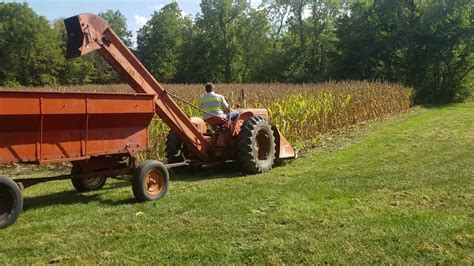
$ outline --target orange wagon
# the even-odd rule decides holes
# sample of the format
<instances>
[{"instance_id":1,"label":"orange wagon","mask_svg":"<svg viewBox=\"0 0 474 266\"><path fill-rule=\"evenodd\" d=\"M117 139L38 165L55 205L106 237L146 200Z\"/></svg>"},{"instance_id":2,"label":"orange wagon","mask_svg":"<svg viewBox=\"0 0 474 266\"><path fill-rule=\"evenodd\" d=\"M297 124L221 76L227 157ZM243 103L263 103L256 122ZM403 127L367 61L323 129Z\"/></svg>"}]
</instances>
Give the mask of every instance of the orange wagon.
<instances>
[{"instance_id":1,"label":"orange wagon","mask_svg":"<svg viewBox=\"0 0 474 266\"><path fill-rule=\"evenodd\" d=\"M123 175L134 175L132 186L135 197L139 200L158 199L166 193L169 180L169 175L166 167L158 161L148 161L137 167L136 158L137 153L146 149L148 145L147 128L155 113L155 96L148 94L112 94L78 93L28 92L22 91L0 91L0 164L22 163L27 164L41 164L67 162L72 163L72 171L70 175L40 178L16 179L0 177L0 228L4 228L14 223L22 209L23 202L21 189L43 182L70 178L74 187L81 192L103 188L107 178Z\"/></svg>"}]
</instances>

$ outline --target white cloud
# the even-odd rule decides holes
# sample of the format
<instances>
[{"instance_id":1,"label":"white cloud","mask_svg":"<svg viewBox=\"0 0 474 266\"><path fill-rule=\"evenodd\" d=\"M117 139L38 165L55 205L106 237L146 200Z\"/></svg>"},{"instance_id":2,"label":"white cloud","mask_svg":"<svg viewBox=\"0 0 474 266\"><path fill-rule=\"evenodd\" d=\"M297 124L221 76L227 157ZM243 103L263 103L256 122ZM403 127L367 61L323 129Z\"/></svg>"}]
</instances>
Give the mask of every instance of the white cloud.
<instances>
[{"instance_id":1,"label":"white cloud","mask_svg":"<svg viewBox=\"0 0 474 266\"><path fill-rule=\"evenodd\" d=\"M144 26L150 18L144 17L146 16L135 15L134 17L136 26L138 27L136 28L140 28Z\"/></svg>"}]
</instances>

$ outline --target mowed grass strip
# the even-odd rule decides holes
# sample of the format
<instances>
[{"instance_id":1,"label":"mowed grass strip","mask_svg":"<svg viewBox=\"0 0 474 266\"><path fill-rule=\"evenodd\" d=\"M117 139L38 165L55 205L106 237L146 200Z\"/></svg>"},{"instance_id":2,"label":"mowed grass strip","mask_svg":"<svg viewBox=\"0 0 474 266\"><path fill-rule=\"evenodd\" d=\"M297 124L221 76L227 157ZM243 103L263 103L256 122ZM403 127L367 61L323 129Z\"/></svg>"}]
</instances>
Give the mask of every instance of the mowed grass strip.
<instances>
[{"instance_id":1,"label":"mowed grass strip","mask_svg":"<svg viewBox=\"0 0 474 266\"><path fill-rule=\"evenodd\" d=\"M0 231L0 260L3 264L48 263L211 263L215 264L242 263L368 263L372 262L399 263L453 263L474 264L474 155L474 103L439 107L431 107L400 115L380 123L374 123L325 140L323 145L291 163L261 175L241 177L233 166L187 173L174 173L168 195L160 201L141 204L133 203L130 185L125 181L110 181L102 191L77 195L68 181L63 181L39 185L25 191L25 211L13 227Z\"/></svg>"}]
</instances>

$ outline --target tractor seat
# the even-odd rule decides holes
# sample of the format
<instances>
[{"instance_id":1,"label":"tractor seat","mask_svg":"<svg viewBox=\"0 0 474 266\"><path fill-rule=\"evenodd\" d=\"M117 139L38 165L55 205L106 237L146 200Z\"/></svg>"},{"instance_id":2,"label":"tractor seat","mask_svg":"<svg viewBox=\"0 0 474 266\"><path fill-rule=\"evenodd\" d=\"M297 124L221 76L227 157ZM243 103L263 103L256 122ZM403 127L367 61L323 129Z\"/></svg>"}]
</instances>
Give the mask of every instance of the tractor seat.
<instances>
[{"instance_id":1,"label":"tractor seat","mask_svg":"<svg viewBox=\"0 0 474 266\"><path fill-rule=\"evenodd\" d=\"M218 132L222 130L224 125L228 122L227 121L219 117L212 117L205 120L205 122L211 126L214 131Z\"/></svg>"},{"instance_id":2,"label":"tractor seat","mask_svg":"<svg viewBox=\"0 0 474 266\"><path fill-rule=\"evenodd\" d=\"M205 122L210 125L213 126L221 126L227 123L227 121L219 117L212 117L207 119L206 118Z\"/></svg>"}]
</instances>

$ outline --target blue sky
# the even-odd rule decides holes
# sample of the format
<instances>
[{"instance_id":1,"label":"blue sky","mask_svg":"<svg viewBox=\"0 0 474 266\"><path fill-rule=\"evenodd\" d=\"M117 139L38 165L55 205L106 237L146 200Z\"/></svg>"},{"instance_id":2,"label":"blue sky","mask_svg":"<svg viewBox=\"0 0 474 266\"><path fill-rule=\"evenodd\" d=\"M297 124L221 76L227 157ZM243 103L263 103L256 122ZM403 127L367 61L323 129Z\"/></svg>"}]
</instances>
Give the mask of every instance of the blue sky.
<instances>
[{"instance_id":1,"label":"blue sky","mask_svg":"<svg viewBox=\"0 0 474 266\"><path fill-rule=\"evenodd\" d=\"M21 3L25 2L38 14L46 17L50 20L61 18L65 18L82 13L98 13L110 9L115 10L119 9L126 17L129 30L136 36L136 31L145 24L153 12L159 10L166 4L172 2L172 0L9 0L2 0L2 2L16 2ZM200 11L200 0L178 0L177 2L183 12L193 16ZM260 2L260 0L254 0L251 2Z\"/></svg>"}]
</instances>

